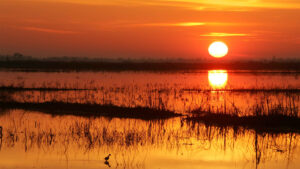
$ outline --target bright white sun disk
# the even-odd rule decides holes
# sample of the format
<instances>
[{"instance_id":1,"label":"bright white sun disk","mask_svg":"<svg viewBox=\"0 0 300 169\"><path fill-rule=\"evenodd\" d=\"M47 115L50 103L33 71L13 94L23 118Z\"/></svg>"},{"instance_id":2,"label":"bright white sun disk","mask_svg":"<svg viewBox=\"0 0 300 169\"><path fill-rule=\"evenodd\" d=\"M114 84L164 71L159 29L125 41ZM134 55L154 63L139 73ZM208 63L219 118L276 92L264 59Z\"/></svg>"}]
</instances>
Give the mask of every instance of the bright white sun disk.
<instances>
[{"instance_id":1,"label":"bright white sun disk","mask_svg":"<svg viewBox=\"0 0 300 169\"><path fill-rule=\"evenodd\" d=\"M218 58L225 57L223 56L227 55L228 51L228 48L226 44L220 41L215 41L217 42L213 42L209 47L208 50L210 55L214 57Z\"/></svg>"}]
</instances>

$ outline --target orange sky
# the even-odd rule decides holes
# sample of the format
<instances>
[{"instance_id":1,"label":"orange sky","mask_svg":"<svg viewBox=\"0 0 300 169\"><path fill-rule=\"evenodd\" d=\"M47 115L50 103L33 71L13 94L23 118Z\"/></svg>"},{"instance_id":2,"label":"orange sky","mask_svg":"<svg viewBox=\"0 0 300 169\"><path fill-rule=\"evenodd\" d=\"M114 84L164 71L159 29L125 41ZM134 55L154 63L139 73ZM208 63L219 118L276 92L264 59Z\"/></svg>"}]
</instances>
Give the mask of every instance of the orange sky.
<instances>
[{"instance_id":1,"label":"orange sky","mask_svg":"<svg viewBox=\"0 0 300 169\"><path fill-rule=\"evenodd\" d=\"M185 58L200 58L209 57L207 50L209 44L215 40L225 41L229 47L229 54L227 58L237 59L242 58L270 58L275 55L279 58L300 58L300 0L294 0L213 0L91 0L0 0L0 54L20 52L26 55L41 56L83 56L113 58Z\"/></svg>"}]
</instances>

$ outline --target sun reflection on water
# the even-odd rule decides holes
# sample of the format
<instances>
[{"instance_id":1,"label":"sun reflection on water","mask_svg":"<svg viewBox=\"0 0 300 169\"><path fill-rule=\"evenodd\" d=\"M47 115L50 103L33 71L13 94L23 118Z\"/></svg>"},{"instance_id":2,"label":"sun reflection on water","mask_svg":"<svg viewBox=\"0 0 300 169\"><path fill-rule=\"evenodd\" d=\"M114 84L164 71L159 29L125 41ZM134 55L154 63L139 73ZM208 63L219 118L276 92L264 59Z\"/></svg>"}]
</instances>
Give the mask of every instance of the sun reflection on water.
<instances>
[{"instance_id":1,"label":"sun reflection on water","mask_svg":"<svg viewBox=\"0 0 300 169\"><path fill-rule=\"evenodd\" d=\"M226 70L211 70L209 71L208 72L208 78L210 86L214 89L218 89L223 88L226 86L228 79L228 74Z\"/></svg>"}]
</instances>

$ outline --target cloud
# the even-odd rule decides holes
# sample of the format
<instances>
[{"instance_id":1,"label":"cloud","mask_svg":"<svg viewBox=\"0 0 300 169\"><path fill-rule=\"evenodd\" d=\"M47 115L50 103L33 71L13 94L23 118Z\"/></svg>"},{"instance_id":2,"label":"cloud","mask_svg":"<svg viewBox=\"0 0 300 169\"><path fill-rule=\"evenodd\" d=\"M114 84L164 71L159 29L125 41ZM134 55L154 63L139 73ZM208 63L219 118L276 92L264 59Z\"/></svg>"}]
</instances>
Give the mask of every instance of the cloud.
<instances>
[{"instance_id":1,"label":"cloud","mask_svg":"<svg viewBox=\"0 0 300 169\"><path fill-rule=\"evenodd\" d=\"M161 0L159 1L170 2L182 2L195 3L195 8L195 9L199 8L196 5L197 4L204 6L204 8L213 8L223 10L227 8L231 8L235 7L242 8L240 7L251 8L264 8L291 9L300 9L300 3L295 1L295 0L250 0L243 1L239 0L225 0L227 1L221 0Z\"/></svg>"},{"instance_id":2,"label":"cloud","mask_svg":"<svg viewBox=\"0 0 300 169\"><path fill-rule=\"evenodd\" d=\"M33 27L22 27L23 30L33 31L42 32L48 33L61 34L76 34L79 32L71 31L62 30L54 29L45 28Z\"/></svg>"},{"instance_id":3,"label":"cloud","mask_svg":"<svg viewBox=\"0 0 300 169\"><path fill-rule=\"evenodd\" d=\"M220 33L212 32L214 33L203 34L199 36L215 37L227 37L242 36L251 36L248 34L234 33Z\"/></svg>"},{"instance_id":4,"label":"cloud","mask_svg":"<svg viewBox=\"0 0 300 169\"><path fill-rule=\"evenodd\" d=\"M300 9L300 3L295 0L243 0L245 1L237 0L30 0L28 1L41 2L63 3L76 4L86 5L101 6L124 6L122 7L135 6L139 7L142 6L167 6L172 7L187 8L195 10L200 10L213 11L217 10L226 11L250 11L255 8L278 9Z\"/></svg>"},{"instance_id":5,"label":"cloud","mask_svg":"<svg viewBox=\"0 0 300 169\"><path fill-rule=\"evenodd\" d=\"M121 1L119 0L113 0L115 1L107 0L30 0L28 1L39 2L45 2L62 3L78 4L87 5L120 5L121 3Z\"/></svg>"},{"instance_id":6,"label":"cloud","mask_svg":"<svg viewBox=\"0 0 300 169\"><path fill-rule=\"evenodd\" d=\"M202 22L181 22L177 23L152 23L144 24L140 24L138 25L145 26L160 26L165 27L172 26L185 27L200 26L206 25L206 23Z\"/></svg>"},{"instance_id":7,"label":"cloud","mask_svg":"<svg viewBox=\"0 0 300 169\"><path fill-rule=\"evenodd\" d=\"M218 22L179 22L177 23L154 23L136 24L127 24L127 26L139 27L143 26L147 26L152 27L150 26L157 27L189 27L206 26L230 26L241 25L236 23Z\"/></svg>"}]
</instances>

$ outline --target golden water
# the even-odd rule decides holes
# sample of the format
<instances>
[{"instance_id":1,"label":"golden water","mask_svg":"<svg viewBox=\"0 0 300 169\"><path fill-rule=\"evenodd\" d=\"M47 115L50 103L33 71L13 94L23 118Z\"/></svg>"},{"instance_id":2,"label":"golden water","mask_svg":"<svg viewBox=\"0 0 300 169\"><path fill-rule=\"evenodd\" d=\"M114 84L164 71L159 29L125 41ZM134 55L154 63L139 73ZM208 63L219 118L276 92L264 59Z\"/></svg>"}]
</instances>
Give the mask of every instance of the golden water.
<instances>
[{"instance_id":1,"label":"golden water","mask_svg":"<svg viewBox=\"0 0 300 169\"><path fill-rule=\"evenodd\" d=\"M199 124L186 123L177 118L164 121L145 121L132 119L85 118L70 116L58 116L54 117L36 112L26 112L19 110L15 110L7 113L0 118L3 128L3 137L1 142L0 161L1 168L108 168L103 157L112 154L109 165L114 168L206 168L289 168L300 168L300 162L299 135L294 133L279 134L265 133L260 133L253 130L249 130L226 128L221 128Z\"/></svg>"},{"instance_id":2,"label":"golden water","mask_svg":"<svg viewBox=\"0 0 300 169\"><path fill-rule=\"evenodd\" d=\"M100 118L87 118L71 116L53 116L38 112L19 110L0 110L0 125L2 129L2 136L0 140L0 168L31 168L128 168L171 169L192 168L240 168L251 169L255 168L278 169L284 168L295 169L300 168L299 133L262 133L258 131L239 128L208 126L200 123L188 123L181 118L153 121L145 121L136 119ZM271 73L216 71L205 72L171 73L127 72L115 73L111 72L51 73L0 72L0 85L34 88L66 88L89 89L94 90L76 91L0 91L1 98L23 102L35 102L58 101L73 103L84 103L111 104L119 106L132 107L139 106L166 109L185 114L198 108L218 110L230 113L238 109L239 115L250 115L254 105L261 105L266 111L279 105L288 108L292 108L294 112L299 112L300 99L299 92L282 92L275 89L299 89L300 83L297 73ZM109 154L113 154L106 165L104 158ZM263 91L266 89L274 89L274 91ZM241 89L252 89L245 92ZM217 91L223 89L230 91ZM257 89L263 89L256 93Z\"/></svg>"}]
</instances>

